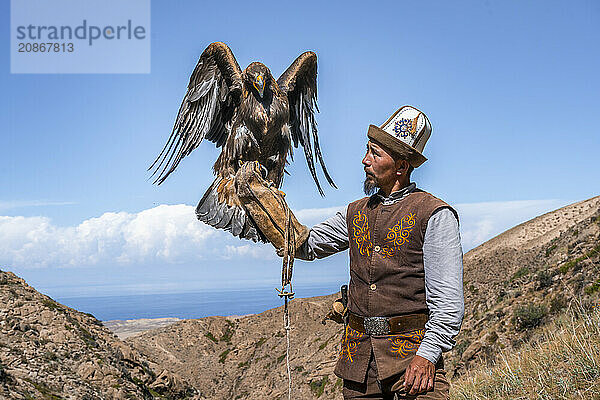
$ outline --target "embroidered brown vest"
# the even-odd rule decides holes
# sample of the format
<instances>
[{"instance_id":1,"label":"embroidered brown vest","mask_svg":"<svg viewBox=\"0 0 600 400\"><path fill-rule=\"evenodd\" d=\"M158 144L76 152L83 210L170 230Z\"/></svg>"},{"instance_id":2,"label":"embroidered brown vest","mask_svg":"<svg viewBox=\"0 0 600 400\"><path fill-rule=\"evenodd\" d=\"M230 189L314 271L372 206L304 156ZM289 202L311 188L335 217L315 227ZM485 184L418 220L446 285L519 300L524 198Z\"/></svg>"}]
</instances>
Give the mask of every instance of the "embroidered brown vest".
<instances>
[{"instance_id":1,"label":"embroidered brown vest","mask_svg":"<svg viewBox=\"0 0 600 400\"><path fill-rule=\"evenodd\" d=\"M448 204L428 193L417 189L404 198L386 206L375 196L358 200L349 205L346 218L349 236L350 280L348 296L349 300L348 306L350 311L361 316L391 316L428 312L425 299L425 278L423 262L423 243L428 221L432 214L440 208L449 208L456 213ZM401 335L369 336L347 327L342 340L342 349L335 371L342 378L360 382L364 379L372 347L375 354L380 380L400 372L408 355L414 355L424 335L423 330Z\"/></svg>"}]
</instances>

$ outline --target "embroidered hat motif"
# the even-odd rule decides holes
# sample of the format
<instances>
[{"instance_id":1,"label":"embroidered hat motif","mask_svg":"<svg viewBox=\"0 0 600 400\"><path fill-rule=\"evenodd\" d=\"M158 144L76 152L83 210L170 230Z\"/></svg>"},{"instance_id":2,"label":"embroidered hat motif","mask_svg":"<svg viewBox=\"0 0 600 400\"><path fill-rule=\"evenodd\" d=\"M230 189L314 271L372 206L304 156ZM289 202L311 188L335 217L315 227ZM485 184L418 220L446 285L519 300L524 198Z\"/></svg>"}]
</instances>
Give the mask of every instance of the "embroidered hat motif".
<instances>
[{"instance_id":1,"label":"embroidered hat motif","mask_svg":"<svg viewBox=\"0 0 600 400\"><path fill-rule=\"evenodd\" d=\"M391 150L407 159L412 166L416 168L424 163L428 159L422 155L425 145L431 134L432 128L430 122L425 114L416 108L407 105L400 108L380 127L373 125L369 125L368 137L373 140L380 143Z\"/></svg>"}]
</instances>

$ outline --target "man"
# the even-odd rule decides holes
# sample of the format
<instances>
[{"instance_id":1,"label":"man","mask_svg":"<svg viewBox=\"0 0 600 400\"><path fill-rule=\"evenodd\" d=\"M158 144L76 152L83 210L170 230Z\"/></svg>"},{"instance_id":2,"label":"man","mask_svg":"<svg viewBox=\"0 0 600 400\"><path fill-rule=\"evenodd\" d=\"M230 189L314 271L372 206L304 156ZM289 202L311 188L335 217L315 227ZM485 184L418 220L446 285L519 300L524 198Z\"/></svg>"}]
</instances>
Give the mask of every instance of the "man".
<instances>
[{"instance_id":1,"label":"man","mask_svg":"<svg viewBox=\"0 0 600 400\"><path fill-rule=\"evenodd\" d=\"M445 377L441 352L450 350L455 344L453 339L459 332L464 312L462 284L462 254L456 213L450 206L430 194L418 189L410 180L411 171L427 160L421 153L431 133L431 125L426 115L412 106L403 106L380 127L369 126L366 154L362 161L366 175L364 190L370 196L349 204L342 212L311 229L306 240L295 253L298 258L309 260L321 258L349 248L350 276L348 299L348 316L335 373L343 379L344 399L393 399L396 394L400 398L448 399L449 385Z\"/></svg>"}]
</instances>

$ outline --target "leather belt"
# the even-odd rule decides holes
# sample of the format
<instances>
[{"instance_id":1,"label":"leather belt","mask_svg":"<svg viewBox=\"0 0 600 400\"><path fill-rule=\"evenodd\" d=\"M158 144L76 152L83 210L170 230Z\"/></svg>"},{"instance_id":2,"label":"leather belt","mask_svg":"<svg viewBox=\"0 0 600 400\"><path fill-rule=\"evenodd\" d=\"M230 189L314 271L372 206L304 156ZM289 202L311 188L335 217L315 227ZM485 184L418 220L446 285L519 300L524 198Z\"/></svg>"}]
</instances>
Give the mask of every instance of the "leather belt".
<instances>
[{"instance_id":1,"label":"leather belt","mask_svg":"<svg viewBox=\"0 0 600 400\"><path fill-rule=\"evenodd\" d=\"M428 319L428 314L410 314L393 317L365 317L351 313L349 313L348 323L352 329L370 335L378 335L397 334L423 329Z\"/></svg>"}]
</instances>

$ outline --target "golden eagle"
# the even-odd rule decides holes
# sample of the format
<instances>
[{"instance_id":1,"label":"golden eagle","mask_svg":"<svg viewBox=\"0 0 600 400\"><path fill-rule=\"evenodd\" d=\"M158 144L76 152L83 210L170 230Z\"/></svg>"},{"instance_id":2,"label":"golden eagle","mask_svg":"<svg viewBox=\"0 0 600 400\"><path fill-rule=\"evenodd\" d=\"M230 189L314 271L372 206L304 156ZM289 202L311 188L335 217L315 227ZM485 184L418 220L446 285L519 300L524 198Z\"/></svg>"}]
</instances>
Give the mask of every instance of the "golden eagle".
<instances>
[{"instance_id":1,"label":"golden eagle","mask_svg":"<svg viewBox=\"0 0 600 400\"><path fill-rule=\"evenodd\" d=\"M234 178L242 162L258 161L263 168L264 176L278 188L282 185L288 154L293 160L292 141L295 147L302 145L310 172L321 195L323 191L317 178L314 157L318 159L325 177L331 186L336 187L325 166L319 144L314 113L319 110L316 103L317 93L317 58L314 52L308 51L300 55L276 81L267 67L259 62L254 62L242 71L228 46L220 41L209 45L202 54L191 76L187 92L182 102L171 134L163 149L149 169L154 169L152 176L158 175L154 183L161 184L176 168L184 157L190 154L205 138L223 149L213 167L216 178L195 209L198 219L216 228L228 230L235 236L253 240L267 241L242 205L236 193Z\"/></svg>"}]
</instances>

